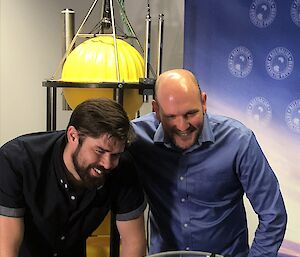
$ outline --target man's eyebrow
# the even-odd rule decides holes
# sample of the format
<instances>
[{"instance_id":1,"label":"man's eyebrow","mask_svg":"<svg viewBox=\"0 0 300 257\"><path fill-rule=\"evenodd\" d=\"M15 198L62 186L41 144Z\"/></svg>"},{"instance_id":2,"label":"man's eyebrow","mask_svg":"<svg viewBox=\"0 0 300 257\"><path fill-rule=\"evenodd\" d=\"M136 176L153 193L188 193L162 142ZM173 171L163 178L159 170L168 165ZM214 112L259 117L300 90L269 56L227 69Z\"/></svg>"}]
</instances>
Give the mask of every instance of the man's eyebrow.
<instances>
[{"instance_id":1,"label":"man's eyebrow","mask_svg":"<svg viewBox=\"0 0 300 257\"><path fill-rule=\"evenodd\" d=\"M193 114L198 112L201 110L198 108L194 109L189 110L182 115ZM168 117L174 117L178 115L170 113L168 114L164 113L165 116Z\"/></svg>"},{"instance_id":2,"label":"man's eyebrow","mask_svg":"<svg viewBox=\"0 0 300 257\"><path fill-rule=\"evenodd\" d=\"M99 150L106 152L111 153L115 155L121 154L125 151L124 150L119 152L114 153L111 151L107 149L104 149L104 148L100 146L96 146L96 149Z\"/></svg>"},{"instance_id":3,"label":"man's eyebrow","mask_svg":"<svg viewBox=\"0 0 300 257\"><path fill-rule=\"evenodd\" d=\"M97 145L96 146L95 148L98 150L104 151L107 152L111 152L109 150Z\"/></svg>"},{"instance_id":4,"label":"man's eyebrow","mask_svg":"<svg viewBox=\"0 0 300 257\"><path fill-rule=\"evenodd\" d=\"M187 110L186 114L190 114L199 112L201 110L199 109L193 109L188 111Z\"/></svg>"}]
</instances>

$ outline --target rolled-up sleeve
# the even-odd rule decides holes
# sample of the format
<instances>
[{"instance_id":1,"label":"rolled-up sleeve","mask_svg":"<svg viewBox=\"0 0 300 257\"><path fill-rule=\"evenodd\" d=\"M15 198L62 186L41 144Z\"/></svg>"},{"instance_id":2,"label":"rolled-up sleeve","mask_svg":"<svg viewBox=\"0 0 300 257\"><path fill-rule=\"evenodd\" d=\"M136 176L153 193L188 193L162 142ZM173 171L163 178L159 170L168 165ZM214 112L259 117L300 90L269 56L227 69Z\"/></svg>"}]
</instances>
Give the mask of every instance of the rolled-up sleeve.
<instances>
[{"instance_id":1,"label":"rolled-up sleeve","mask_svg":"<svg viewBox=\"0 0 300 257\"><path fill-rule=\"evenodd\" d=\"M120 164L113 180L113 199L112 210L116 215L116 220L124 221L134 219L140 216L144 211L146 207L146 203L143 191L135 169L134 161L133 160L129 153L125 152L121 158Z\"/></svg>"},{"instance_id":2,"label":"rolled-up sleeve","mask_svg":"<svg viewBox=\"0 0 300 257\"><path fill-rule=\"evenodd\" d=\"M5 145L0 148L0 178L1 176L0 183L0 215L12 217L20 217L24 216L24 199L22 191L22 177L17 170L20 163L18 159L18 151L13 152L14 145Z\"/></svg>"}]
</instances>

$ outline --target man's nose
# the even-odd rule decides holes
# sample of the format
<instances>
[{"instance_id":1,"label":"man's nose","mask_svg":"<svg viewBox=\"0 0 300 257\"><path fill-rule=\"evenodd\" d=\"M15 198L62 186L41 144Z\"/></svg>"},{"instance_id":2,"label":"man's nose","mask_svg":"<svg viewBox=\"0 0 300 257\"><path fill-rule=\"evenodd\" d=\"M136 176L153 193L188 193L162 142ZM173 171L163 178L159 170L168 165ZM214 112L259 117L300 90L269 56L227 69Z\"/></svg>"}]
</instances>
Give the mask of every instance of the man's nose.
<instances>
[{"instance_id":1,"label":"man's nose","mask_svg":"<svg viewBox=\"0 0 300 257\"><path fill-rule=\"evenodd\" d=\"M108 170L112 170L110 169L114 168L114 164L112 160L110 155L107 153L106 153L102 155L99 161L99 165L105 169Z\"/></svg>"},{"instance_id":2,"label":"man's nose","mask_svg":"<svg viewBox=\"0 0 300 257\"><path fill-rule=\"evenodd\" d=\"M184 117L177 117L176 126L176 128L180 131L186 131L190 126L188 119L187 119Z\"/></svg>"}]
</instances>

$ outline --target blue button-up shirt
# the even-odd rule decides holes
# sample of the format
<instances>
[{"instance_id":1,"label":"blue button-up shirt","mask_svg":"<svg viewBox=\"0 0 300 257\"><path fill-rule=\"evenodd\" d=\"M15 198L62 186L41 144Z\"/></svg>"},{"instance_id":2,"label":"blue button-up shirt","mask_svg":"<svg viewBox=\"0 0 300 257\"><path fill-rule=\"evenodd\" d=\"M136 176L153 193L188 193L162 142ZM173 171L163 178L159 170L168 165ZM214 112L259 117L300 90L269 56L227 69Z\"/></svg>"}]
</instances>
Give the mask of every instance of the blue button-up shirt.
<instances>
[{"instance_id":1,"label":"blue button-up shirt","mask_svg":"<svg viewBox=\"0 0 300 257\"><path fill-rule=\"evenodd\" d=\"M195 145L183 152L166 140L162 126L156 118L154 112L133 121L133 125L138 136L136 142L131 146L130 150L136 162L138 170L146 192L151 212L151 228L150 253L172 250L195 250L230 255L235 257L254 256L275 256L283 240L286 224L286 213L278 182L252 132L238 121L221 116L205 115L203 131ZM249 252L247 223L243 199L244 192L249 199L259 219L259 223L253 244Z\"/></svg>"}]
</instances>

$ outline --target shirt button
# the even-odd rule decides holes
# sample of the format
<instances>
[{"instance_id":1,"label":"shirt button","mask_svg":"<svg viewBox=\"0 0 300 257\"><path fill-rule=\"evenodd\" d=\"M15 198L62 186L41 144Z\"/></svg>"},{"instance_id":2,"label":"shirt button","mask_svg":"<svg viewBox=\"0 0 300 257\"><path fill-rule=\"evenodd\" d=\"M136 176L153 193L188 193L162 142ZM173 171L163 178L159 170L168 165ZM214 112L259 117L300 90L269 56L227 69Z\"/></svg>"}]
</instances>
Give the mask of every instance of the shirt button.
<instances>
[{"instance_id":1,"label":"shirt button","mask_svg":"<svg viewBox=\"0 0 300 257\"><path fill-rule=\"evenodd\" d=\"M190 249L190 247L186 247L185 250L189 251Z\"/></svg>"},{"instance_id":2,"label":"shirt button","mask_svg":"<svg viewBox=\"0 0 300 257\"><path fill-rule=\"evenodd\" d=\"M181 202L185 202L185 198L181 198Z\"/></svg>"},{"instance_id":3,"label":"shirt button","mask_svg":"<svg viewBox=\"0 0 300 257\"><path fill-rule=\"evenodd\" d=\"M184 177L182 176L180 176L180 180L183 181L184 179Z\"/></svg>"},{"instance_id":4,"label":"shirt button","mask_svg":"<svg viewBox=\"0 0 300 257\"><path fill-rule=\"evenodd\" d=\"M63 180L61 178L60 183L63 184Z\"/></svg>"},{"instance_id":5,"label":"shirt button","mask_svg":"<svg viewBox=\"0 0 300 257\"><path fill-rule=\"evenodd\" d=\"M188 225L186 222L183 226L184 226L185 228L189 226Z\"/></svg>"},{"instance_id":6,"label":"shirt button","mask_svg":"<svg viewBox=\"0 0 300 257\"><path fill-rule=\"evenodd\" d=\"M75 200L76 198L73 194L71 197L71 200Z\"/></svg>"},{"instance_id":7,"label":"shirt button","mask_svg":"<svg viewBox=\"0 0 300 257\"><path fill-rule=\"evenodd\" d=\"M102 189L103 185L102 185L98 187L97 186L97 190L98 190Z\"/></svg>"},{"instance_id":8,"label":"shirt button","mask_svg":"<svg viewBox=\"0 0 300 257\"><path fill-rule=\"evenodd\" d=\"M67 190L68 187L67 183L66 185L65 183L64 186Z\"/></svg>"},{"instance_id":9,"label":"shirt button","mask_svg":"<svg viewBox=\"0 0 300 257\"><path fill-rule=\"evenodd\" d=\"M61 236L60 240L61 238L61 240L65 240L65 236Z\"/></svg>"}]
</instances>

